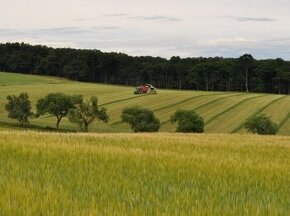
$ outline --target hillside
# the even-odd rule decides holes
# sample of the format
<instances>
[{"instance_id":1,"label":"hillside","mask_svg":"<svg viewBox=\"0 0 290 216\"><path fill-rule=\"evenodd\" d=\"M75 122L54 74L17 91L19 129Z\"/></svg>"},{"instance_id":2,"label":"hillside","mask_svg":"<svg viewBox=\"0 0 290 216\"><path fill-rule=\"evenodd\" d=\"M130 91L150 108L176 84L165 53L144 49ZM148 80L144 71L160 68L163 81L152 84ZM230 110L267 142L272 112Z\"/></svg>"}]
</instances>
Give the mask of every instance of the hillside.
<instances>
[{"instance_id":1,"label":"hillside","mask_svg":"<svg viewBox=\"0 0 290 216\"><path fill-rule=\"evenodd\" d=\"M106 107L110 116L110 120L109 124L97 123L91 128L92 131L107 132L127 132L131 130L127 125L120 123L120 117L122 109L129 106L136 105L147 107L153 110L162 123L161 131L166 132L170 132L174 131L174 127L169 121L170 116L179 108L186 109L192 109L199 113L205 120L206 124L206 133L245 133L242 126L245 119L254 114L265 113L271 116L273 120L279 124L279 135L290 135L290 96L282 95L259 94L232 92L214 92L192 91L159 90L157 95L143 96L133 95L134 88L130 87L74 82L62 79L0 72L0 128L17 128L13 122L7 118L7 114L4 107L6 102L7 95L23 92L27 92L31 99L34 107L37 100L42 97L51 92L62 92L68 94L81 94L88 98L91 96L97 96L101 105ZM55 119L51 117L46 117L30 121L33 128L43 129L48 126L53 128L55 124ZM76 126L64 119L61 124L61 129L76 130Z\"/></svg>"}]
</instances>

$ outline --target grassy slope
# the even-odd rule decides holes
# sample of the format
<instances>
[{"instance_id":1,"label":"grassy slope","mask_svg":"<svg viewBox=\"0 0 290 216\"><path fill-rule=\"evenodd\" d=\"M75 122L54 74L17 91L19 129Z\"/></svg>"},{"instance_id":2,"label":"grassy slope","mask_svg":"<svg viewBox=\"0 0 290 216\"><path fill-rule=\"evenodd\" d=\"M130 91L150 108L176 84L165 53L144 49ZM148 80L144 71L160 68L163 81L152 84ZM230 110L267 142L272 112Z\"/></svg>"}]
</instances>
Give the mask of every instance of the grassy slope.
<instances>
[{"instance_id":1,"label":"grassy slope","mask_svg":"<svg viewBox=\"0 0 290 216\"><path fill-rule=\"evenodd\" d=\"M1 131L0 136L0 215L143 215L277 215L289 215L290 211L290 137L267 137L236 135L187 135L162 133L152 134L56 134L29 132L7 132Z\"/></svg>"},{"instance_id":2,"label":"grassy slope","mask_svg":"<svg viewBox=\"0 0 290 216\"><path fill-rule=\"evenodd\" d=\"M37 100L50 92L61 92L69 94L81 94L88 98L93 95L98 96L100 103L107 107L111 119L108 125L97 123L92 128L93 131L112 132L121 131L125 132L130 130L129 126L120 123L120 115L123 108L128 106L139 105L153 109L162 122L161 131L174 131L174 127L168 120L177 108L194 109L203 116L206 122L206 132L213 133L238 132L245 133L241 126L247 117L253 114L266 113L271 116L281 127L279 133L282 135L290 135L290 96L254 94L211 92L182 91L166 90L159 90L159 95L145 96L136 96L132 94L133 88L129 87L115 86L97 84L79 83L55 78L34 76L6 73L0 73L0 128L13 128L12 121L7 118L7 114L4 108L6 101L6 96L10 94L18 94L24 91L28 92L30 96L34 106ZM46 126L54 127L55 119L50 117L43 117L43 118L31 121L32 125L37 128L42 128ZM73 130L77 129L75 125L70 124L65 118L61 124L61 128Z\"/></svg>"}]
</instances>

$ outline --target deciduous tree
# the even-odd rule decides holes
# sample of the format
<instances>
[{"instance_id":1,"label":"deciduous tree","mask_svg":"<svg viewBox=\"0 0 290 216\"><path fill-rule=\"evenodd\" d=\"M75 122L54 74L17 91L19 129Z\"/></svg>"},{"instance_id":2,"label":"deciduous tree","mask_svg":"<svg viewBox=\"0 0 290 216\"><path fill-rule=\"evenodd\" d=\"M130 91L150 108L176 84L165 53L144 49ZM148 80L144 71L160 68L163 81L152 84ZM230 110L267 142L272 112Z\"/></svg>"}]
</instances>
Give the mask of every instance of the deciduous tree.
<instances>
[{"instance_id":1,"label":"deciduous tree","mask_svg":"<svg viewBox=\"0 0 290 216\"><path fill-rule=\"evenodd\" d=\"M66 95L62 93L51 93L46 96L46 97L39 100L38 101L36 106L37 110L37 115L39 116L48 114L56 117L57 121L56 124L56 128L59 129L59 126L62 119L64 117L67 115L70 109L74 108L75 104L80 100L81 96L72 96Z\"/></svg>"},{"instance_id":2,"label":"deciduous tree","mask_svg":"<svg viewBox=\"0 0 290 216\"><path fill-rule=\"evenodd\" d=\"M88 132L88 127L97 119L104 122L108 122L109 118L105 108L103 107L99 109L98 104L98 98L96 97L91 97L89 101L86 101L82 100L78 103L77 104L75 108L70 110L69 113L68 117L70 122L77 124L84 132Z\"/></svg>"},{"instance_id":3,"label":"deciduous tree","mask_svg":"<svg viewBox=\"0 0 290 216\"><path fill-rule=\"evenodd\" d=\"M27 93L22 93L18 96L12 95L7 96L8 103L6 105L6 109L8 112L8 116L9 118L18 120L22 127L23 126L27 126L25 125L29 124L29 117L30 119L33 115L33 113L31 111L31 102Z\"/></svg>"}]
</instances>

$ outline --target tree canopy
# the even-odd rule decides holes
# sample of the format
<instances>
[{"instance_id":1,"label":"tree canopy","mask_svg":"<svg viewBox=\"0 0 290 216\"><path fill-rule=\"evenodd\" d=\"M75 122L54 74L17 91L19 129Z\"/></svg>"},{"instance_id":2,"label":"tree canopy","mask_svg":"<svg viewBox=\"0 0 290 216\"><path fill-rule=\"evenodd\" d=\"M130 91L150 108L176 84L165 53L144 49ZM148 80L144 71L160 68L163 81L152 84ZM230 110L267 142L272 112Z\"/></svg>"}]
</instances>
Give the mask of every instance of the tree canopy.
<instances>
[{"instance_id":1,"label":"tree canopy","mask_svg":"<svg viewBox=\"0 0 290 216\"><path fill-rule=\"evenodd\" d=\"M62 93L49 93L45 98L39 99L36 105L37 111L37 115L39 116L48 114L56 117L57 121L56 124L56 128L59 129L59 126L62 119L64 117L67 115L70 109L74 108L74 105L80 101L82 97L80 96L72 96L66 95Z\"/></svg>"},{"instance_id":2,"label":"tree canopy","mask_svg":"<svg viewBox=\"0 0 290 216\"><path fill-rule=\"evenodd\" d=\"M203 133L204 131L204 121L202 117L200 116L195 112L191 110L184 110L178 109L171 117L171 123L176 124L177 124L176 131L176 132L189 133Z\"/></svg>"},{"instance_id":3,"label":"tree canopy","mask_svg":"<svg viewBox=\"0 0 290 216\"><path fill-rule=\"evenodd\" d=\"M245 122L244 127L250 132L255 133L253 134L268 135L275 135L278 131L278 125L274 122L271 119L271 118L264 114L260 114L262 115L252 116Z\"/></svg>"},{"instance_id":4,"label":"tree canopy","mask_svg":"<svg viewBox=\"0 0 290 216\"><path fill-rule=\"evenodd\" d=\"M9 118L18 120L22 127L23 126L27 126L25 125L29 124L29 118L33 116L33 114L31 111L31 102L27 93L22 93L18 96L12 95L7 96L8 103L6 105L6 107L5 107L8 113L8 116Z\"/></svg>"},{"instance_id":5,"label":"tree canopy","mask_svg":"<svg viewBox=\"0 0 290 216\"><path fill-rule=\"evenodd\" d=\"M122 113L121 117L123 122L130 124L133 131L136 132L156 132L158 131L160 127L160 123L159 119L156 118L153 112L149 109L141 107L135 106L133 107L125 108L122 112Z\"/></svg>"},{"instance_id":6,"label":"tree canopy","mask_svg":"<svg viewBox=\"0 0 290 216\"><path fill-rule=\"evenodd\" d=\"M150 83L159 88L186 89L213 91L240 91L259 92L283 94L290 94L290 62L280 58L264 60L257 60L250 54L245 54L238 58L225 58L221 57L205 58L201 57L193 58L182 58L175 56L169 59L146 56L134 57L121 53L104 53L98 50L82 50L66 48L51 48L44 46L32 46L28 44L20 43L7 43L5 44L0 44L0 71L56 76L81 81L127 85L139 85L144 82Z\"/></svg>"},{"instance_id":7,"label":"tree canopy","mask_svg":"<svg viewBox=\"0 0 290 216\"><path fill-rule=\"evenodd\" d=\"M98 98L96 97L91 97L89 101L85 101L82 99L76 104L75 108L71 109L68 116L70 122L77 124L84 132L88 132L88 127L97 119L99 120L107 123L109 119L109 117L104 107L99 108L98 105Z\"/></svg>"}]
</instances>

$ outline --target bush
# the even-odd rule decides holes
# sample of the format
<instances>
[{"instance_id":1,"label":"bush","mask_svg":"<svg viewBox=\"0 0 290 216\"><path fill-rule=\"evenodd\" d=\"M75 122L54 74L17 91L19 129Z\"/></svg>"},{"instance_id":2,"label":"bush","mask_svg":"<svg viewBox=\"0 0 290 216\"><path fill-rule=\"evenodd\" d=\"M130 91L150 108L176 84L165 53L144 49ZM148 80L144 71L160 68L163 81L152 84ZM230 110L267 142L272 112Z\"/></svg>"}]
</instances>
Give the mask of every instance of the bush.
<instances>
[{"instance_id":1,"label":"bush","mask_svg":"<svg viewBox=\"0 0 290 216\"><path fill-rule=\"evenodd\" d=\"M254 133L254 134L267 135L274 135L278 132L278 128L277 124L272 121L270 117L269 117L264 114L260 114L262 115L254 116L250 117L245 123L244 126L248 131Z\"/></svg>"},{"instance_id":2,"label":"bush","mask_svg":"<svg viewBox=\"0 0 290 216\"><path fill-rule=\"evenodd\" d=\"M157 119L152 111L148 109L135 106L137 107L126 108L123 110L122 115L121 117L123 122L130 124L133 131L136 132L156 132L158 131L160 127L160 123L159 119Z\"/></svg>"},{"instance_id":3,"label":"bush","mask_svg":"<svg viewBox=\"0 0 290 216\"><path fill-rule=\"evenodd\" d=\"M31 102L27 93L22 93L18 96L12 95L7 96L8 103L6 105L6 107L5 107L8 112L8 116L9 118L18 120L22 127L27 126L25 125L29 124L29 118L32 117L33 117L33 113L31 111Z\"/></svg>"},{"instance_id":4,"label":"bush","mask_svg":"<svg viewBox=\"0 0 290 216\"><path fill-rule=\"evenodd\" d=\"M74 109L71 109L68 114L68 118L70 122L77 124L84 132L88 132L88 128L97 118L100 122L101 121L108 123L109 117L107 113L105 108L103 107L99 109L98 104L98 98L96 97L92 97L91 96L90 101L83 101L83 99L81 99Z\"/></svg>"},{"instance_id":5,"label":"bush","mask_svg":"<svg viewBox=\"0 0 290 216\"><path fill-rule=\"evenodd\" d=\"M204 122L203 118L193 111L189 110L177 110L174 115L171 116L171 123L176 124L177 124L176 132L189 133L203 133L204 131Z\"/></svg>"}]
</instances>

